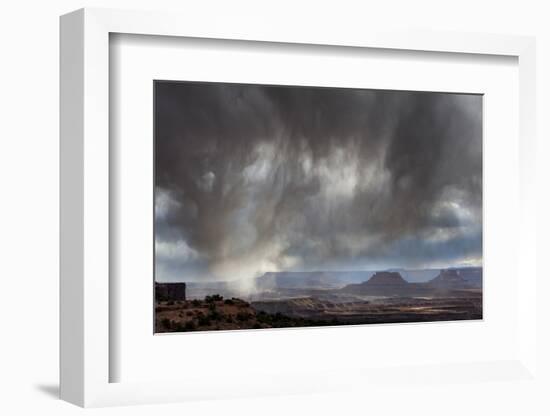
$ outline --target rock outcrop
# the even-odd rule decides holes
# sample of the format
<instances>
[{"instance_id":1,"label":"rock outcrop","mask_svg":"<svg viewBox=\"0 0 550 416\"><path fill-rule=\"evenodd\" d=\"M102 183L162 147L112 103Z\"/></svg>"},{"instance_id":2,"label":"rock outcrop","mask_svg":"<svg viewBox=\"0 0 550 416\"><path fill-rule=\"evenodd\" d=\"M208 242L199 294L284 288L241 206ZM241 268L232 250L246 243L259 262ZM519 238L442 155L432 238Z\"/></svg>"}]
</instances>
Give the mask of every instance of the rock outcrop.
<instances>
[{"instance_id":1,"label":"rock outcrop","mask_svg":"<svg viewBox=\"0 0 550 416\"><path fill-rule=\"evenodd\" d=\"M183 283L161 283L155 282L155 299L158 301L182 301L186 299L186 284L182 282Z\"/></svg>"},{"instance_id":2,"label":"rock outcrop","mask_svg":"<svg viewBox=\"0 0 550 416\"><path fill-rule=\"evenodd\" d=\"M358 284L351 284L346 286L339 291L344 293L351 294L372 296L395 297L419 297L452 296L459 297L468 295L468 290L475 289L479 289L479 287L465 279L461 275L460 269L446 269L441 271L438 275L430 281L422 283L412 283L408 282L397 272L386 271L375 273L368 281Z\"/></svg>"},{"instance_id":3,"label":"rock outcrop","mask_svg":"<svg viewBox=\"0 0 550 416\"><path fill-rule=\"evenodd\" d=\"M409 284L407 281L403 279L400 273L394 272L383 271L381 272L377 272L364 284L371 286L405 286Z\"/></svg>"},{"instance_id":4,"label":"rock outcrop","mask_svg":"<svg viewBox=\"0 0 550 416\"><path fill-rule=\"evenodd\" d=\"M467 282L473 287L481 289L482 285L483 269L480 267L468 267L466 268L462 268L456 269L459 271L461 278Z\"/></svg>"},{"instance_id":5,"label":"rock outcrop","mask_svg":"<svg viewBox=\"0 0 550 416\"><path fill-rule=\"evenodd\" d=\"M376 272L368 281L358 284L350 284L341 289L342 292L377 296L408 296L412 294L416 291L418 285L409 283L397 272L392 272L384 271L382 272Z\"/></svg>"},{"instance_id":6,"label":"rock outcrop","mask_svg":"<svg viewBox=\"0 0 550 416\"><path fill-rule=\"evenodd\" d=\"M437 289L466 289L474 287L462 278L460 272L454 269L441 270L439 275L427 283L428 286Z\"/></svg>"}]
</instances>

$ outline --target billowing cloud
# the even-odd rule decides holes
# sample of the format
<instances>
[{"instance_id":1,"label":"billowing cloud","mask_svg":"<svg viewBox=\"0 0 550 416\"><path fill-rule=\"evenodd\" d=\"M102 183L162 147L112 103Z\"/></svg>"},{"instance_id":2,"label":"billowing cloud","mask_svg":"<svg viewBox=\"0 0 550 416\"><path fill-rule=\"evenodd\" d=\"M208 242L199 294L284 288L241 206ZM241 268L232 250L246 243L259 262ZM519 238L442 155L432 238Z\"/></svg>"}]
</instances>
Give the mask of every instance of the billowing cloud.
<instances>
[{"instance_id":1,"label":"billowing cloud","mask_svg":"<svg viewBox=\"0 0 550 416\"><path fill-rule=\"evenodd\" d=\"M156 276L158 280L247 279L268 271L291 270L350 270L397 267L419 267L479 264L482 253L482 97L478 95L345 89L245 85L211 83L155 82L155 200Z\"/></svg>"}]
</instances>

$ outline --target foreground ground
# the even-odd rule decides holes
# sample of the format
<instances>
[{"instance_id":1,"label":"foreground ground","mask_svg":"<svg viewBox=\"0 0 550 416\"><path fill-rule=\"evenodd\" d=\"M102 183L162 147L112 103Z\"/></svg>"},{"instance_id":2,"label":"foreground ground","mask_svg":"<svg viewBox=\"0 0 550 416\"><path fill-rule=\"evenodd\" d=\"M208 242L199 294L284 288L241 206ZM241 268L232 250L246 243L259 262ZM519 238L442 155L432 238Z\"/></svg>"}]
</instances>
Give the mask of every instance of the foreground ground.
<instances>
[{"instance_id":1,"label":"foreground ground","mask_svg":"<svg viewBox=\"0 0 550 416\"><path fill-rule=\"evenodd\" d=\"M250 303L237 298L225 299L218 295L207 296L202 300L172 301L158 302L156 306L155 332L174 332L220 330L275 328L376 323L394 323L482 319L482 299L480 291L472 291L461 297L417 298L390 298L367 301L358 300L353 302L337 303L310 297L254 302Z\"/></svg>"}]
</instances>

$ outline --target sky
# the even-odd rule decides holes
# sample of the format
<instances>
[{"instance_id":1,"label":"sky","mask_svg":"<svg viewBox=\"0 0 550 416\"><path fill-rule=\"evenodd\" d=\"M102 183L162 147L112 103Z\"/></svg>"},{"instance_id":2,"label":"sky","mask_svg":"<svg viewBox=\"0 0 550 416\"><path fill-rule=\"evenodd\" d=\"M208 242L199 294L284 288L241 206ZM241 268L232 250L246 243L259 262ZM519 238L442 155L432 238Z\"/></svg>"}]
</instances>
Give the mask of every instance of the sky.
<instances>
[{"instance_id":1,"label":"sky","mask_svg":"<svg viewBox=\"0 0 550 416\"><path fill-rule=\"evenodd\" d=\"M333 270L381 270L391 268L422 268L481 265L482 257L482 95L400 91L157 81L155 85L155 280L160 281L248 281L267 272Z\"/></svg>"}]
</instances>

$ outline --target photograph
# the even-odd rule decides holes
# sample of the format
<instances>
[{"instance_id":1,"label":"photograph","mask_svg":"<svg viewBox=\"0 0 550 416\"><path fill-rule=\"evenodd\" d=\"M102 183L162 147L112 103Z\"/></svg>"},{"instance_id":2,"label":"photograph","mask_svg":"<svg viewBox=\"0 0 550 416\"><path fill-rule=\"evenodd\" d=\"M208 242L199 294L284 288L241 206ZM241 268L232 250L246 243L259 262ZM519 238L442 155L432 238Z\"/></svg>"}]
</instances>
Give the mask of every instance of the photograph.
<instances>
[{"instance_id":1,"label":"photograph","mask_svg":"<svg viewBox=\"0 0 550 416\"><path fill-rule=\"evenodd\" d=\"M483 320L483 94L441 92L160 80L153 80L154 104L154 333L164 333L250 329L287 328L477 320Z\"/></svg>"}]
</instances>

